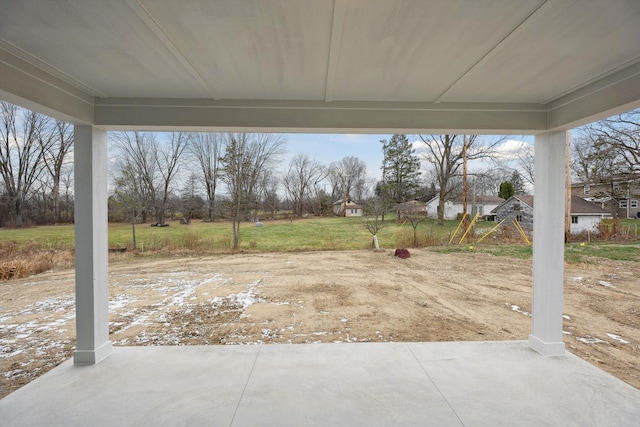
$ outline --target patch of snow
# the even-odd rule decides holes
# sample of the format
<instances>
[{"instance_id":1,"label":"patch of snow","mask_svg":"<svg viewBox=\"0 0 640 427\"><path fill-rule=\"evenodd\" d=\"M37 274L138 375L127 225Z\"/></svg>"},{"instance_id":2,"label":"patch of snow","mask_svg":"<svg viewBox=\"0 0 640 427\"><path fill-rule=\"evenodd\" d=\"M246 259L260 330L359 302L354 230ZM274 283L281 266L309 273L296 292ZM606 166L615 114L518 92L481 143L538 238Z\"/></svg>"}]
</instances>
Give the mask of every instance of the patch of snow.
<instances>
[{"instance_id":1,"label":"patch of snow","mask_svg":"<svg viewBox=\"0 0 640 427\"><path fill-rule=\"evenodd\" d=\"M567 320L571 320L570 316L565 314L563 314L562 317Z\"/></svg>"},{"instance_id":2,"label":"patch of snow","mask_svg":"<svg viewBox=\"0 0 640 427\"><path fill-rule=\"evenodd\" d=\"M563 329L562 333L566 335L572 335L572 333L568 331L564 331Z\"/></svg>"},{"instance_id":3,"label":"patch of snow","mask_svg":"<svg viewBox=\"0 0 640 427\"><path fill-rule=\"evenodd\" d=\"M517 305L513 305L509 303L506 303L504 304L511 308L511 310L522 314L526 316L531 316L531 313L528 312L520 309L521 308Z\"/></svg>"},{"instance_id":4,"label":"patch of snow","mask_svg":"<svg viewBox=\"0 0 640 427\"><path fill-rule=\"evenodd\" d=\"M590 336L588 335L584 337L576 337L576 340L586 344L590 344L607 343L607 342L596 337Z\"/></svg>"},{"instance_id":5,"label":"patch of snow","mask_svg":"<svg viewBox=\"0 0 640 427\"><path fill-rule=\"evenodd\" d=\"M583 277L568 277L567 279L575 281L580 282L583 280Z\"/></svg>"},{"instance_id":6,"label":"patch of snow","mask_svg":"<svg viewBox=\"0 0 640 427\"><path fill-rule=\"evenodd\" d=\"M614 340L618 341L623 344L629 344L630 342L626 340L625 340L620 336L615 334L607 333L606 334L607 336Z\"/></svg>"},{"instance_id":7,"label":"patch of snow","mask_svg":"<svg viewBox=\"0 0 640 427\"><path fill-rule=\"evenodd\" d=\"M129 295L124 294L120 294L113 297L109 298L109 302L108 304L109 308L109 312L113 312L120 309L124 308L133 302L138 300L134 297Z\"/></svg>"},{"instance_id":8,"label":"patch of snow","mask_svg":"<svg viewBox=\"0 0 640 427\"><path fill-rule=\"evenodd\" d=\"M258 297L252 292L248 291L249 292L240 292L236 294L231 294L226 297L216 297L211 300L211 303L214 307L219 308L229 305L236 307L236 310L245 310L252 305L258 302L263 302L264 300Z\"/></svg>"},{"instance_id":9,"label":"patch of snow","mask_svg":"<svg viewBox=\"0 0 640 427\"><path fill-rule=\"evenodd\" d=\"M612 283L607 281L602 281L602 280L597 282L599 285L610 288L617 288Z\"/></svg>"}]
</instances>

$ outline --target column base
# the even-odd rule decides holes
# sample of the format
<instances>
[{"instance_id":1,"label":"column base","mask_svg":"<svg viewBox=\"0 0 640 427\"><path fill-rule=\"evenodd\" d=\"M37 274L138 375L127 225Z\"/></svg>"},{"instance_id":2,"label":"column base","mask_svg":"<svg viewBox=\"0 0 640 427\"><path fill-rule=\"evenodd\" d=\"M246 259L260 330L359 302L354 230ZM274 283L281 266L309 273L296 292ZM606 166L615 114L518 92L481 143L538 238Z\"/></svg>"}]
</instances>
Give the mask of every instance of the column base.
<instances>
[{"instance_id":1,"label":"column base","mask_svg":"<svg viewBox=\"0 0 640 427\"><path fill-rule=\"evenodd\" d=\"M564 342L545 342L536 337L532 335L529 335L528 343L529 347L541 354L545 356L565 356L565 346Z\"/></svg>"},{"instance_id":2,"label":"column base","mask_svg":"<svg viewBox=\"0 0 640 427\"><path fill-rule=\"evenodd\" d=\"M104 344L98 348L94 350L75 350L73 354L74 360L74 365L92 365L98 363L107 357L113 352L113 348L112 343L109 341Z\"/></svg>"}]
</instances>

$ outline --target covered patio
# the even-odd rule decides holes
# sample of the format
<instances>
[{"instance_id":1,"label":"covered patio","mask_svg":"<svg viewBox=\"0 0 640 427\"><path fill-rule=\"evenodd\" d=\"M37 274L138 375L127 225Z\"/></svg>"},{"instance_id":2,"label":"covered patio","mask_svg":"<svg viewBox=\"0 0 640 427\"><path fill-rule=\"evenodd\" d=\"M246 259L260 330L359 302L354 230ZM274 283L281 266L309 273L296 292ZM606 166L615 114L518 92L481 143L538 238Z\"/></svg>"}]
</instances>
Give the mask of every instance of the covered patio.
<instances>
[{"instance_id":1,"label":"covered patio","mask_svg":"<svg viewBox=\"0 0 640 427\"><path fill-rule=\"evenodd\" d=\"M570 354L560 357L541 357L523 341L495 342L383 343L240 346L120 347L99 365L78 368L70 360L0 401L3 426L66 426L70 425L115 426L162 425L251 426L488 426L508 425L529 426L636 426L640 415L640 391Z\"/></svg>"},{"instance_id":2,"label":"covered patio","mask_svg":"<svg viewBox=\"0 0 640 427\"><path fill-rule=\"evenodd\" d=\"M71 360L0 402L2 425L142 424L149 418L153 424L257 425L365 425L430 424L434 425L561 424L632 425L639 415L640 392L565 352L562 330L565 141L571 128L640 106L640 3L630 1L532 0L370 1L366 0L272 1L69 0L49 1L3 0L0 4L0 98L75 124L75 187L77 348ZM258 132L535 134L535 187L532 328L527 342L378 344L228 348L121 348L114 351L108 335L107 188L107 130L169 130Z\"/></svg>"}]
</instances>

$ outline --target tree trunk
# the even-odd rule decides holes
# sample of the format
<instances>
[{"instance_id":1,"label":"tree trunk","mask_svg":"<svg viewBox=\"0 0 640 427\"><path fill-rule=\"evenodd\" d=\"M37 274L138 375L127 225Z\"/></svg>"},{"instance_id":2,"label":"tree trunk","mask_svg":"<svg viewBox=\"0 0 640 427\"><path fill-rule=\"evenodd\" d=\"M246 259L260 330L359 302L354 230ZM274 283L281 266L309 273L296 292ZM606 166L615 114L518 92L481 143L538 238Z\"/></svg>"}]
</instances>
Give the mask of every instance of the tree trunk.
<instances>
[{"instance_id":1,"label":"tree trunk","mask_svg":"<svg viewBox=\"0 0 640 427\"><path fill-rule=\"evenodd\" d=\"M439 195L439 200L437 210L437 224L439 225L443 225L444 223L444 211L445 197L445 193L441 191Z\"/></svg>"},{"instance_id":2,"label":"tree trunk","mask_svg":"<svg viewBox=\"0 0 640 427\"><path fill-rule=\"evenodd\" d=\"M21 228L23 225L23 223L22 200L18 197L17 196L14 204L15 224L16 228Z\"/></svg>"},{"instance_id":3,"label":"tree trunk","mask_svg":"<svg viewBox=\"0 0 640 427\"><path fill-rule=\"evenodd\" d=\"M132 213L131 221L132 225L132 233L133 245L133 249L136 250L137 248L136 232L135 221L136 215L134 210Z\"/></svg>"},{"instance_id":4,"label":"tree trunk","mask_svg":"<svg viewBox=\"0 0 640 427\"><path fill-rule=\"evenodd\" d=\"M237 249L239 245L240 222L239 219L235 219L232 221L233 233L233 249Z\"/></svg>"},{"instance_id":5,"label":"tree trunk","mask_svg":"<svg viewBox=\"0 0 640 427\"><path fill-rule=\"evenodd\" d=\"M53 219L54 223L58 223L60 220L60 206L59 197L60 199L59 190L59 180L54 180L52 192L53 214Z\"/></svg>"}]
</instances>

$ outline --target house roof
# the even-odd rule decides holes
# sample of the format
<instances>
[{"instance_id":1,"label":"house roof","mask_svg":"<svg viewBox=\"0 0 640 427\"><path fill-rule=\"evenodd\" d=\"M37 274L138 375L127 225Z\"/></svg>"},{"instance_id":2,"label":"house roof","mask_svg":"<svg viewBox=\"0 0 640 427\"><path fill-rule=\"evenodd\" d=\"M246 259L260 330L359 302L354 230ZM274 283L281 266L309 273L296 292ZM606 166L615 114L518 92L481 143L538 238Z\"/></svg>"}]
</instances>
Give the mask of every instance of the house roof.
<instances>
[{"instance_id":1,"label":"house roof","mask_svg":"<svg viewBox=\"0 0 640 427\"><path fill-rule=\"evenodd\" d=\"M497 196L476 195L475 198L472 196L468 196L467 201L468 205L473 203L474 199L476 204L489 204L500 203L505 200ZM451 201L455 203L463 203L462 197L458 197Z\"/></svg>"},{"instance_id":2,"label":"house roof","mask_svg":"<svg viewBox=\"0 0 640 427\"><path fill-rule=\"evenodd\" d=\"M492 208L491 213L497 213L502 207L513 199L516 199L527 205L532 208L533 208L533 196L529 195L515 195L506 200L502 199L501 198L502 202L503 203L501 203L493 209Z\"/></svg>"},{"instance_id":3,"label":"house roof","mask_svg":"<svg viewBox=\"0 0 640 427\"><path fill-rule=\"evenodd\" d=\"M352 207L355 205L356 206L361 207L358 203L350 199L347 199L347 201L346 205ZM333 205L339 205L343 204L343 199L340 199L333 203Z\"/></svg>"},{"instance_id":4,"label":"house roof","mask_svg":"<svg viewBox=\"0 0 640 427\"><path fill-rule=\"evenodd\" d=\"M571 215L609 215L610 213L604 209L576 195L571 195ZM491 213L496 213L506 204L513 199L516 199L532 208L534 207L534 195L515 195L506 200L491 211Z\"/></svg>"},{"instance_id":5,"label":"house roof","mask_svg":"<svg viewBox=\"0 0 640 427\"><path fill-rule=\"evenodd\" d=\"M610 212L593 203L575 195L571 197L571 215L583 215L587 214L600 215L610 215Z\"/></svg>"}]
</instances>

